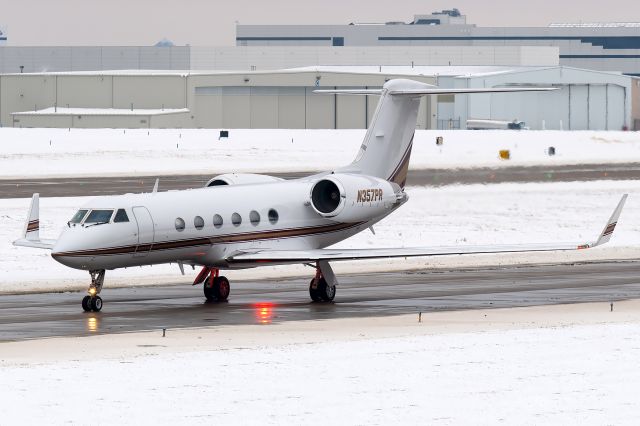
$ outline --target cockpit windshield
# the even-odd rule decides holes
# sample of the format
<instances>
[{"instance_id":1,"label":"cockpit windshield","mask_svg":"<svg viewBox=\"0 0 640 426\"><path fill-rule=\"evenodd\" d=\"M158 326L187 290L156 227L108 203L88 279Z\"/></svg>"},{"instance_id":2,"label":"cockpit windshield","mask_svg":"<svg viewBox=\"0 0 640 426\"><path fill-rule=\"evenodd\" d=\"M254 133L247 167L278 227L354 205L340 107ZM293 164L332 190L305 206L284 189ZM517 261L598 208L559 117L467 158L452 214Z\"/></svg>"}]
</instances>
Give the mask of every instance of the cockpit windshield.
<instances>
[{"instance_id":1,"label":"cockpit windshield","mask_svg":"<svg viewBox=\"0 0 640 426\"><path fill-rule=\"evenodd\" d=\"M80 223L85 216L88 211L87 209L82 209L78 211L69 222L69 223L73 224L77 224Z\"/></svg>"},{"instance_id":2,"label":"cockpit windshield","mask_svg":"<svg viewBox=\"0 0 640 426\"><path fill-rule=\"evenodd\" d=\"M92 210L87 217L84 222L85 225L90 224L109 223L110 219L113 214L113 210Z\"/></svg>"}]
</instances>

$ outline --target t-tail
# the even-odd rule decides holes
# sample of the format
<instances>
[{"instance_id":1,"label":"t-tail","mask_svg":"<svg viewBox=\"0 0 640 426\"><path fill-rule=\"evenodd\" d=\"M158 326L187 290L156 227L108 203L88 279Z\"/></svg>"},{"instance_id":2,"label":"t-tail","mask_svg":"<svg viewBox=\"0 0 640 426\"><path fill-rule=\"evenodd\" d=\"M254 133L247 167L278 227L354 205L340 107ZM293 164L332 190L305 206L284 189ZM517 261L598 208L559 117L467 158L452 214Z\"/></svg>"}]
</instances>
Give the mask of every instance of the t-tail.
<instances>
[{"instance_id":1,"label":"t-tail","mask_svg":"<svg viewBox=\"0 0 640 426\"><path fill-rule=\"evenodd\" d=\"M362 95L380 95L380 99L372 120L355 160L349 165L336 170L340 172L357 173L382 178L395 183L403 188L406 182L421 96L429 95L448 95L455 94L515 92L556 90L552 88L524 87L484 88L476 89L441 89L429 84L405 79L396 79L386 82L381 90L372 89L354 90L316 90L315 93Z\"/></svg>"}]
</instances>

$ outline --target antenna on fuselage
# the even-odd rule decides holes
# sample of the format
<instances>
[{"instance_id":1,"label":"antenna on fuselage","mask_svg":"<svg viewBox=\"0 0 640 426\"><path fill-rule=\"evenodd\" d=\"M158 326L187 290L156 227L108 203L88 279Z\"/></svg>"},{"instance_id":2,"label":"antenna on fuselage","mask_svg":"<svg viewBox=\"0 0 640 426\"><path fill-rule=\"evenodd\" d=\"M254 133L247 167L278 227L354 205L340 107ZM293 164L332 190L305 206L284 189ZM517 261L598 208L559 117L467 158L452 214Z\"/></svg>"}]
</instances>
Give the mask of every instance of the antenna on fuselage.
<instances>
[{"instance_id":1,"label":"antenna on fuselage","mask_svg":"<svg viewBox=\"0 0 640 426\"><path fill-rule=\"evenodd\" d=\"M159 184L159 178L157 178L154 185L152 192L153 193L157 193Z\"/></svg>"}]
</instances>

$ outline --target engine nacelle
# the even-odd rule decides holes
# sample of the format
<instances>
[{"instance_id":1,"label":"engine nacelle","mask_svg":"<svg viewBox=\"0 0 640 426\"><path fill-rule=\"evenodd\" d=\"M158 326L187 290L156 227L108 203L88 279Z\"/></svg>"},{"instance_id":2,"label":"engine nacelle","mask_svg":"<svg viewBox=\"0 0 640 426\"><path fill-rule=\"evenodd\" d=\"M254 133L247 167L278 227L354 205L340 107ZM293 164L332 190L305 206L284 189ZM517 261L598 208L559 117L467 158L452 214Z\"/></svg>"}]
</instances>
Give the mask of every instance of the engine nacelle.
<instances>
[{"instance_id":1,"label":"engine nacelle","mask_svg":"<svg viewBox=\"0 0 640 426\"><path fill-rule=\"evenodd\" d=\"M239 185L250 184L267 183L281 181L284 179L267 175L244 173L230 173L228 174L219 175L209 180L205 186L206 187L226 185Z\"/></svg>"},{"instance_id":2,"label":"engine nacelle","mask_svg":"<svg viewBox=\"0 0 640 426\"><path fill-rule=\"evenodd\" d=\"M407 200L407 196L397 184L378 178L367 176L347 174L333 174L322 178L312 185L310 196L310 203L315 212L324 217L333 218L342 222L352 222L365 221L382 215Z\"/></svg>"}]
</instances>

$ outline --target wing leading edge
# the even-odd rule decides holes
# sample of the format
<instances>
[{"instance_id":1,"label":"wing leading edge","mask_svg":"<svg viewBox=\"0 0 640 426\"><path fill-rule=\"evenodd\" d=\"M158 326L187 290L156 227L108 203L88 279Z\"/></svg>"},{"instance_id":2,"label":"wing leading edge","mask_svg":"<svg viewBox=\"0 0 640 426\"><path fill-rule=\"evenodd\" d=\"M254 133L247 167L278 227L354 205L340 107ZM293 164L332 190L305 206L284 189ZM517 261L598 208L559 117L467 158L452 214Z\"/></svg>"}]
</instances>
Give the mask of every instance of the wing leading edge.
<instances>
[{"instance_id":1,"label":"wing leading edge","mask_svg":"<svg viewBox=\"0 0 640 426\"><path fill-rule=\"evenodd\" d=\"M265 250L247 251L234 254L226 259L229 264L236 265L259 263L286 264L303 263L321 261L342 261L387 258L420 257L475 254L559 251L579 250L596 247L607 243L611 238L628 195L624 194L603 230L594 242L586 243L562 243L507 245L479 246L452 246L430 247L399 248L359 249L324 249L293 251Z\"/></svg>"}]
</instances>

